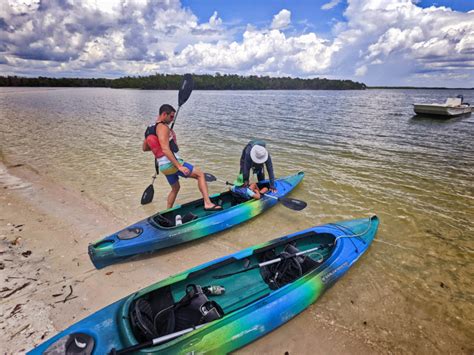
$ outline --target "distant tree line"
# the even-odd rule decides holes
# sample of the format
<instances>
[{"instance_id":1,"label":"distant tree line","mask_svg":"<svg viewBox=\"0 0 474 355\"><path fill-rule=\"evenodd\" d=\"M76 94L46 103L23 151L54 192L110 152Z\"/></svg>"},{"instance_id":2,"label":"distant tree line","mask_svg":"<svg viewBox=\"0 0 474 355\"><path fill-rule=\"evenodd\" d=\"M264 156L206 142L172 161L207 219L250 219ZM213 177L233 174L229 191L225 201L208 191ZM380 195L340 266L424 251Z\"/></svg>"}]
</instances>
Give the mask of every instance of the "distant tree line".
<instances>
[{"instance_id":1,"label":"distant tree line","mask_svg":"<svg viewBox=\"0 0 474 355\"><path fill-rule=\"evenodd\" d=\"M12 76L5 77L0 75L0 86L10 86L33 87L110 87L112 80L103 78L57 78L39 77L35 78Z\"/></svg>"},{"instance_id":2,"label":"distant tree line","mask_svg":"<svg viewBox=\"0 0 474 355\"><path fill-rule=\"evenodd\" d=\"M195 83L194 88L198 90L361 90L367 88L365 84L351 81L352 80L331 80L323 78L306 79L285 77L253 76L222 75L216 72L216 75L192 75ZM157 75L132 77L130 76L114 79L96 78L98 79L80 78L49 78L45 77L31 78L14 76L0 77L0 86L57 87L100 87L146 89L178 90L182 79L182 75L170 74L155 74Z\"/></svg>"}]
</instances>

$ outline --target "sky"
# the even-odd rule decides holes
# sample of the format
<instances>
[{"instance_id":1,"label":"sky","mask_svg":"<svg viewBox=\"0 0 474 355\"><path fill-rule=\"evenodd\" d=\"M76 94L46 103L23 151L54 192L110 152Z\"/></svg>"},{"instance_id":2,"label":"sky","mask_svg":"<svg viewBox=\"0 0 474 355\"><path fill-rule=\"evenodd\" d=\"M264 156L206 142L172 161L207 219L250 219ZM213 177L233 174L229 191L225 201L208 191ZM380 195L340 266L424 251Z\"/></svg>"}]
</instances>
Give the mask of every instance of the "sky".
<instances>
[{"instance_id":1,"label":"sky","mask_svg":"<svg viewBox=\"0 0 474 355\"><path fill-rule=\"evenodd\" d=\"M181 74L186 73L285 76L307 78L350 79L371 86L421 86L474 87L474 0L236 0L0 0L0 75L63 77L99 77L144 76L158 73Z\"/></svg>"}]
</instances>

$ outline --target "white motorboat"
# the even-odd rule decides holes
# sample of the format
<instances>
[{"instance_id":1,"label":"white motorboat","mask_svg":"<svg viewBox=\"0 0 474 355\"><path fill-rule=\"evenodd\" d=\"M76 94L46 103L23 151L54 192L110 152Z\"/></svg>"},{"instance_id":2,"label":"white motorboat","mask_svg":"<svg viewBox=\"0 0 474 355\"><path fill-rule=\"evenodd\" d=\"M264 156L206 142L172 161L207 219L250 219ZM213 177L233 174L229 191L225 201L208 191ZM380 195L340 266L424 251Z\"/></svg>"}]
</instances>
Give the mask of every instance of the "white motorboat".
<instances>
[{"instance_id":1,"label":"white motorboat","mask_svg":"<svg viewBox=\"0 0 474 355\"><path fill-rule=\"evenodd\" d=\"M469 114L473 111L469 103L463 103L463 95L459 95L455 98L448 98L444 104L422 104L414 103L414 109L415 113L419 115L433 115L449 117L457 116L465 114Z\"/></svg>"}]
</instances>

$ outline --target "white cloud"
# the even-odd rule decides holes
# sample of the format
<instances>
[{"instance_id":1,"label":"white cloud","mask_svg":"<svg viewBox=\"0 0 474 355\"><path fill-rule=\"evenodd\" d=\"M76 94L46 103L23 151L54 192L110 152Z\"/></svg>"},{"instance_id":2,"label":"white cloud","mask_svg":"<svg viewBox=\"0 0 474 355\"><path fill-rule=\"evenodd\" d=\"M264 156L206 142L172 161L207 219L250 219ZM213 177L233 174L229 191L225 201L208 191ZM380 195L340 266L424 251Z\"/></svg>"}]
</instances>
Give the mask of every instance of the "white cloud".
<instances>
[{"instance_id":1,"label":"white cloud","mask_svg":"<svg viewBox=\"0 0 474 355\"><path fill-rule=\"evenodd\" d=\"M367 72L367 66L365 65L362 66L356 69L355 74L358 77L364 76Z\"/></svg>"},{"instance_id":2,"label":"white cloud","mask_svg":"<svg viewBox=\"0 0 474 355\"><path fill-rule=\"evenodd\" d=\"M409 0L351 0L345 12L347 22L336 26L336 41L340 41L342 49L333 59L333 65L339 65L343 63L355 63L357 73L365 80L373 81L388 80L401 84L405 77L420 72L451 70L453 62L471 72L474 68L471 64L470 59L474 53L474 12L465 13L457 12L445 7L437 7L421 8ZM371 70L373 65L379 66L378 70ZM366 66L367 70L357 70ZM384 76L379 74L383 68Z\"/></svg>"},{"instance_id":3,"label":"white cloud","mask_svg":"<svg viewBox=\"0 0 474 355\"><path fill-rule=\"evenodd\" d=\"M318 37L313 33L294 37L288 37L283 33L277 30L263 31L248 29L243 35L242 43L221 41L215 44L201 43L187 46L174 60L178 64L192 69L196 72L209 71L232 70L242 73L274 75L291 75L296 72L305 75L324 72L330 66L332 54L339 49Z\"/></svg>"},{"instance_id":4,"label":"white cloud","mask_svg":"<svg viewBox=\"0 0 474 355\"><path fill-rule=\"evenodd\" d=\"M274 16L271 24L271 28L274 29L283 29L287 27L291 24L291 12L285 9L284 9Z\"/></svg>"},{"instance_id":5,"label":"white cloud","mask_svg":"<svg viewBox=\"0 0 474 355\"><path fill-rule=\"evenodd\" d=\"M324 10L329 10L337 6L341 1L342 0L331 0L331 1L321 6L321 9Z\"/></svg>"},{"instance_id":6,"label":"white cloud","mask_svg":"<svg viewBox=\"0 0 474 355\"><path fill-rule=\"evenodd\" d=\"M222 25L222 19L219 18L217 12L218 11L214 11L213 15L211 16L209 20L209 24L213 27L217 27L221 25Z\"/></svg>"}]
</instances>

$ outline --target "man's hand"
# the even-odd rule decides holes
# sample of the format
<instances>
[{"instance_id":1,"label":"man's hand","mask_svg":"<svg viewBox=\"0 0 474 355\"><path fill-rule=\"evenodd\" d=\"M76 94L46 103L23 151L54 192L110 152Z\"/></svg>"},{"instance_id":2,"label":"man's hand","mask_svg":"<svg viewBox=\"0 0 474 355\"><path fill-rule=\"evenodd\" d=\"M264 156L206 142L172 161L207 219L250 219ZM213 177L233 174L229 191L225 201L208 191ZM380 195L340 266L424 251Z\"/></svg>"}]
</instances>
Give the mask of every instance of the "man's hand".
<instances>
[{"instance_id":1,"label":"man's hand","mask_svg":"<svg viewBox=\"0 0 474 355\"><path fill-rule=\"evenodd\" d=\"M182 165L177 169L181 172L186 176L188 176L190 174L190 170L184 166Z\"/></svg>"},{"instance_id":2,"label":"man's hand","mask_svg":"<svg viewBox=\"0 0 474 355\"><path fill-rule=\"evenodd\" d=\"M276 193L277 191L278 190L274 187L273 187L269 189L272 193Z\"/></svg>"}]
</instances>

